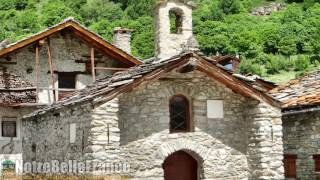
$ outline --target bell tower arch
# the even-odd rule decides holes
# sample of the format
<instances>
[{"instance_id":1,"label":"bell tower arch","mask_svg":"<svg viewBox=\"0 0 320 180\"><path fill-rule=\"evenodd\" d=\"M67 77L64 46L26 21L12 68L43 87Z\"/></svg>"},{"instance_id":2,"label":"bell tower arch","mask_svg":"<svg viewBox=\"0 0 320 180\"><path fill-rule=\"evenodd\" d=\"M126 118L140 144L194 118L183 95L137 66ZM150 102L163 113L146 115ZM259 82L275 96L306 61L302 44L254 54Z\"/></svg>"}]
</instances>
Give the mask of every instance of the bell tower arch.
<instances>
[{"instance_id":1,"label":"bell tower arch","mask_svg":"<svg viewBox=\"0 0 320 180\"><path fill-rule=\"evenodd\" d=\"M155 22L156 24L156 57L158 61L174 56L179 54L188 48L188 42L193 39L192 22L192 9L193 7L184 3L172 1L166 1L158 4L156 8Z\"/></svg>"}]
</instances>

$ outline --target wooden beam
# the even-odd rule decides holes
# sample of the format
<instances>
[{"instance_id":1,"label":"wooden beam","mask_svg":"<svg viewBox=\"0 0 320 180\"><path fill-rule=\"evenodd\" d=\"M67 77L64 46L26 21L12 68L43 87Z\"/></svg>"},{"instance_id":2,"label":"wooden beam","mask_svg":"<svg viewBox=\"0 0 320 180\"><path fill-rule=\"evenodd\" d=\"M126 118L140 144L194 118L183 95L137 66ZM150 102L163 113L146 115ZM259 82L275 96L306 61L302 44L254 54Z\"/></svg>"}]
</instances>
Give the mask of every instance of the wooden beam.
<instances>
[{"instance_id":1,"label":"wooden beam","mask_svg":"<svg viewBox=\"0 0 320 180\"><path fill-rule=\"evenodd\" d=\"M36 55L35 60L36 76L36 100L37 104L39 100L38 93L39 95L39 80L40 70L39 63L40 65L39 61L40 63L39 54L39 45L37 42L36 47Z\"/></svg>"},{"instance_id":2,"label":"wooden beam","mask_svg":"<svg viewBox=\"0 0 320 180\"><path fill-rule=\"evenodd\" d=\"M49 104L41 103L17 103L15 104L0 104L0 107L21 107L26 106L30 107L37 106L45 106Z\"/></svg>"},{"instance_id":3,"label":"wooden beam","mask_svg":"<svg viewBox=\"0 0 320 180\"><path fill-rule=\"evenodd\" d=\"M45 87L41 87L38 89L47 90L62 91L68 91L73 92L77 90L78 89L73 89L59 88L51 88Z\"/></svg>"},{"instance_id":4,"label":"wooden beam","mask_svg":"<svg viewBox=\"0 0 320 180\"><path fill-rule=\"evenodd\" d=\"M124 71L130 69L128 68L119 68L105 67L95 67L96 70L103 70L118 71Z\"/></svg>"},{"instance_id":5,"label":"wooden beam","mask_svg":"<svg viewBox=\"0 0 320 180\"><path fill-rule=\"evenodd\" d=\"M32 91L37 89L37 87L27 87L23 88L0 88L0 91Z\"/></svg>"},{"instance_id":6,"label":"wooden beam","mask_svg":"<svg viewBox=\"0 0 320 180\"><path fill-rule=\"evenodd\" d=\"M12 65L16 65L18 63L16 62L4 61L0 61L0 64L5 64Z\"/></svg>"},{"instance_id":7,"label":"wooden beam","mask_svg":"<svg viewBox=\"0 0 320 180\"><path fill-rule=\"evenodd\" d=\"M89 63L92 61L84 60L75 60L76 63ZM95 63L105 63L106 61L99 60L95 60ZM89 56L86 58L88 59L91 57ZM95 56L96 58L96 53Z\"/></svg>"},{"instance_id":8,"label":"wooden beam","mask_svg":"<svg viewBox=\"0 0 320 180\"><path fill-rule=\"evenodd\" d=\"M96 81L95 70L95 64L94 59L95 61L94 52L94 48L92 48L90 49L91 53L90 51L91 57L90 56L91 60L91 70L93 81L94 83Z\"/></svg>"},{"instance_id":9,"label":"wooden beam","mask_svg":"<svg viewBox=\"0 0 320 180\"><path fill-rule=\"evenodd\" d=\"M53 70L52 61L52 57L50 43L50 39L48 38L47 40L48 44L46 45L48 45L47 49L48 57L48 62L50 73L51 78L51 82L52 88L55 88L55 82ZM53 92L53 99L54 103L56 101L55 92L54 90Z\"/></svg>"},{"instance_id":10,"label":"wooden beam","mask_svg":"<svg viewBox=\"0 0 320 180\"><path fill-rule=\"evenodd\" d=\"M55 88L45 87L41 87L37 86L39 87L33 87L17 88L0 88L0 91L29 91L36 90L38 88L40 90L52 90L59 91L57 90L62 91L75 91L78 89L74 89L60 88Z\"/></svg>"}]
</instances>

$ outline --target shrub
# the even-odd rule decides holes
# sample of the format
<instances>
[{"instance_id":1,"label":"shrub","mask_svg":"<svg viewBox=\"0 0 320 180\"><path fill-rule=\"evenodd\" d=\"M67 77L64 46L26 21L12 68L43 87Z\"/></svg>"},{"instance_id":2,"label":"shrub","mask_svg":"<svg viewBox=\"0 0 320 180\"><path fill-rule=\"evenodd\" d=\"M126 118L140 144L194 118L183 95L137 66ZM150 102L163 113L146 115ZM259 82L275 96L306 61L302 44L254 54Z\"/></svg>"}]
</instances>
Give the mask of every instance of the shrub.
<instances>
[{"instance_id":1,"label":"shrub","mask_svg":"<svg viewBox=\"0 0 320 180\"><path fill-rule=\"evenodd\" d=\"M263 66L260 65L253 62L253 60L242 58L238 71L242 74L250 74L248 73L256 74L260 76L263 76L265 74L265 70Z\"/></svg>"},{"instance_id":2,"label":"shrub","mask_svg":"<svg viewBox=\"0 0 320 180\"><path fill-rule=\"evenodd\" d=\"M275 74L280 72L281 70L285 71L289 71L294 65L293 66L293 61L288 58L284 56L271 56L270 61L266 64L267 73L271 74Z\"/></svg>"},{"instance_id":3,"label":"shrub","mask_svg":"<svg viewBox=\"0 0 320 180\"><path fill-rule=\"evenodd\" d=\"M311 64L310 62L310 58L306 56L300 55L299 55L297 59L295 61L295 70L298 71L304 71L308 70Z\"/></svg>"}]
</instances>

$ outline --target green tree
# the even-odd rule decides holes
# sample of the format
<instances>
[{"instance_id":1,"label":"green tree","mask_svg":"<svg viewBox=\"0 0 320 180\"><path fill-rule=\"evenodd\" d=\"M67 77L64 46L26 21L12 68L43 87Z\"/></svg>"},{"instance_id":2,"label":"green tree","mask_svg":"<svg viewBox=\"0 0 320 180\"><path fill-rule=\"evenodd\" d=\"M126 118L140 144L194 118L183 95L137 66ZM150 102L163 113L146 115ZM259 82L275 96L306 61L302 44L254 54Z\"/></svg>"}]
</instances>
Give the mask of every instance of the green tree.
<instances>
[{"instance_id":1,"label":"green tree","mask_svg":"<svg viewBox=\"0 0 320 180\"><path fill-rule=\"evenodd\" d=\"M43 8L41 12L43 14L42 19L42 23L46 26L48 27L56 24L60 22L64 19L68 17L73 17L77 20L80 21L82 21L82 17L74 12L73 10L66 6L65 6L63 2L57 1L51 1L45 4L44 4Z\"/></svg>"},{"instance_id":2,"label":"green tree","mask_svg":"<svg viewBox=\"0 0 320 180\"><path fill-rule=\"evenodd\" d=\"M156 0L136 0L132 1L128 1L127 3L127 7L125 10L126 15L130 18L135 19L136 19L143 16L151 16L151 18L154 14L154 9L156 2Z\"/></svg>"},{"instance_id":3,"label":"green tree","mask_svg":"<svg viewBox=\"0 0 320 180\"><path fill-rule=\"evenodd\" d=\"M119 20L122 18L123 14L123 12L119 4L114 4L116 3L106 0L87 0L87 3L82 7L82 11L83 17L85 20L87 24L91 24L91 23L100 21L101 20L107 20L111 22L116 21L114 20Z\"/></svg>"},{"instance_id":4,"label":"green tree","mask_svg":"<svg viewBox=\"0 0 320 180\"><path fill-rule=\"evenodd\" d=\"M219 6L225 14L235 14L241 12L242 7L243 8L240 0L219 0Z\"/></svg>"}]
</instances>

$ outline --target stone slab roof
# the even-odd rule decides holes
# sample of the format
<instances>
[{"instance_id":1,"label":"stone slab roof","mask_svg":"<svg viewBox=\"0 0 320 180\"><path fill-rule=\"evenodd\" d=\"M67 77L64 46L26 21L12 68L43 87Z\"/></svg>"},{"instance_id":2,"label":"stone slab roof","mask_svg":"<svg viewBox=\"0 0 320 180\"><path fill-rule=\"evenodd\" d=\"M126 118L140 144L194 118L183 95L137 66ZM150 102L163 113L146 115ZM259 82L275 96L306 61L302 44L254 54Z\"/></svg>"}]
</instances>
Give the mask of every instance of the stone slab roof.
<instances>
[{"instance_id":1,"label":"stone slab roof","mask_svg":"<svg viewBox=\"0 0 320 180\"><path fill-rule=\"evenodd\" d=\"M62 109L65 107L89 101L95 104L109 101L121 94L131 90L141 84L154 81L164 76L169 72L175 69L182 73L197 70L207 73L211 77L215 79L234 91L246 97L252 98L269 103L275 106L279 106L279 102L267 94L266 93L268 89L264 85L259 83L254 79L248 78L244 76L233 74L233 72L220 65L213 59L211 59L193 52L187 52L182 54L160 62L151 62L130 68L128 70L116 73L111 77L101 79L83 89L76 92L71 96L65 98L64 100L45 107L25 116L25 118L31 117L43 114L47 112Z\"/></svg>"},{"instance_id":2,"label":"stone slab roof","mask_svg":"<svg viewBox=\"0 0 320 180\"><path fill-rule=\"evenodd\" d=\"M287 84L280 86L270 91L270 94L282 102L282 106L284 110L284 111L289 110L305 108L309 108L317 106L320 106L320 70L318 70L301 77L301 78L289 81Z\"/></svg>"},{"instance_id":3,"label":"stone slab roof","mask_svg":"<svg viewBox=\"0 0 320 180\"><path fill-rule=\"evenodd\" d=\"M6 72L2 70L0 70L0 105L6 105L24 103L35 103L36 101L36 90L31 83L28 82L24 80L20 77L14 74Z\"/></svg>"}]
</instances>

